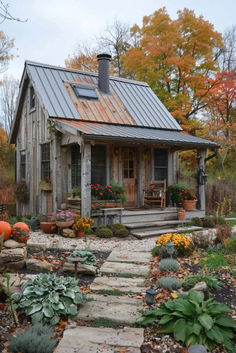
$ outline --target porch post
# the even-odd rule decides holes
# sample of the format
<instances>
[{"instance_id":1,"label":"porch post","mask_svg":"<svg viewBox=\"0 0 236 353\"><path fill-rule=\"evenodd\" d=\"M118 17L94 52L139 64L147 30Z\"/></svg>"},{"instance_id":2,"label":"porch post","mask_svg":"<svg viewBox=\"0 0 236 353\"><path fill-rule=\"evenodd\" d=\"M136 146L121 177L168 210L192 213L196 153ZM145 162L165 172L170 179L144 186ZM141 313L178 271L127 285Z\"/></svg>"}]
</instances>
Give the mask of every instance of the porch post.
<instances>
[{"instance_id":1,"label":"porch post","mask_svg":"<svg viewBox=\"0 0 236 353\"><path fill-rule=\"evenodd\" d=\"M143 205L143 193L142 176L143 165L142 156L142 148L140 145L138 148L138 174L137 187L138 197L137 199L138 203L138 207L142 207Z\"/></svg>"},{"instance_id":2,"label":"porch post","mask_svg":"<svg viewBox=\"0 0 236 353\"><path fill-rule=\"evenodd\" d=\"M206 205L205 189L205 185L201 185L198 179L197 188L197 192L199 200L198 201L198 207L201 211L205 211ZM197 156L198 160L198 171L202 166L204 171L205 169L205 164L206 150L198 150Z\"/></svg>"},{"instance_id":3,"label":"porch post","mask_svg":"<svg viewBox=\"0 0 236 353\"><path fill-rule=\"evenodd\" d=\"M90 217L91 215L91 145L90 143L86 143L82 146L81 151L81 216L84 217Z\"/></svg>"}]
</instances>

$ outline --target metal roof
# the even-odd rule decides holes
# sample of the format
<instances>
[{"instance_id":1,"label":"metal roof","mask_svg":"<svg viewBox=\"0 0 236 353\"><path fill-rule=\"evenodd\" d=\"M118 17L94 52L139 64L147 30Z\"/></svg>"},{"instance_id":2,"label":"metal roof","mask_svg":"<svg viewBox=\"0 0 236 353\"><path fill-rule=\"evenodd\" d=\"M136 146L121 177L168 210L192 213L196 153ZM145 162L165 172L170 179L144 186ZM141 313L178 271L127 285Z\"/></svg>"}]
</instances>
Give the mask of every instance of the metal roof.
<instances>
[{"instance_id":1,"label":"metal roof","mask_svg":"<svg viewBox=\"0 0 236 353\"><path fill-rule=\"evenodd\" d=\"M115 77L110 77L110 94L105 94L98 90L98 74L85 72L26 61L26 70L39 97L47 112L49 117L90 121L105 122L115 124L128 125L173 130L182 130L180 126L146 83ZM74 83L83 84L95 85L99 98L98 102L94 101L76 98L70 84Z\"/></svg>"},{"instance_id":2,"label":"metal roof","mask_svg":"<svg viewBox=\"0 0 236 353\"><path fill-rule=\"evenodd\" d=\"M217 144L213 142L177 131L169 130L169 131L160 129L148 128L133 126L125 126L113 124L95 123L80 121L61 119L54 119L56 126L64 126L65 130L68 128L74 128L75 134L77 130L83 134L84 138L96 139L105 140L114 140L125 141L129 142L130 139L133 142L158 143L162 143L168 145L174 145L182 147L203 147L216 148Z\"/></svg>"}]
</instances>

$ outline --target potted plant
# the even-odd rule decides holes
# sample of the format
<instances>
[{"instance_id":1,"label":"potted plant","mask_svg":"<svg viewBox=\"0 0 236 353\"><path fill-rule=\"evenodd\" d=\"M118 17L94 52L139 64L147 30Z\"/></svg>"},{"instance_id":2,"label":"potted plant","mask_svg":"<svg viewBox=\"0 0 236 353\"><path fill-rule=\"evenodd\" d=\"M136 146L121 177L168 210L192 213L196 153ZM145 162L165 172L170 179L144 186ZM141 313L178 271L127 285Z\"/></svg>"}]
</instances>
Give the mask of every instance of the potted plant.
<instances>
[{"instance_id":1,"label":"potted plant","mask_svg":"<svg viewBox=\"0 0 236 353\"><path fill-rule=\"evenodd\" d=\"M24 179L22 179L22 180L16 183L14 187L14 191L16 199L22 203L27 203L29 200L29 194L28 189L26 183Z\"/></svg>"},{"instance_id":2,"label":"potted plant","mask_svg":"<svg viewBox=\"0 0 236 353\"><path fill-rule=\"evenodd\" d=\"M49 176L45 176L40 182L39 185L40 189L44 191L51 191L52 189L52 185L51 180Z\"/></svg>"},{"instance_id":3,"label":"potted plant","mask_svg":"<svg viewBox=\"0 0 236 353\"><path fill-rule=\"evenodd\" d=\"M76 199L80 200L81 192L81 188L76 186L76 187L73 188L71 193L73 198Z\"/></svg>"},{"instance_id":4,"label":"potted plant","mask_svg":"<svg viewBox=\"0 0 236 353\"><path fill-rule=\"evenodd\" d=\"M67 210L63 211L61 211L57 213L53 214L55 218L56 222L56 225L60 228L64 228L71 227L73 225L74 221L74 212Z\"/></svg>"},{"instance_id":5,"label":"potted plant","mask_svg":"<svg viewBox=\"0 0 236 353\"><path fill-rule=\"evenodd\" d=\"M94 222L91 218L87 217L76 217L75 220L74 224L72 228L74 229L77 234L78 238L79 237L85 236L85 234L90 234L91 232L91 226L92 226Z\"/></svg>"},{"instance_id":6,"label":"potted plant","mask_svg":"<svg viewBox=\"0 0 236 353\"><path fill-rule=\"evenodd\" d=\"M55 219L55 217L51 215L52 216L42 216L40 219L40 228L43 232L48 234L52 234L57 232L57 227Z\"/></svg>"},{"instance_id":7,"label":"potted plant","mask_svg":"<svg viewBox=\"0 0 236 353\"><path fill-rule=\"evenodd\" d=\"M111 183L111 184L103 186L100 184L91 184L92 207L93 208L102 208L100 207L96 207L96 204L101 204L115 207L119 206L126 201L126 196L125 198L124 192L125 190L123 186L120 186L113 183ZM105 207L107 206L102 206Z\"/></svg>"},{"instance_id":8,"label":"potted plant","mask_svg":"<svg viewBox=\"0 0 236 353\"><path fill-rule=\"evenodd\" d=\"M182 198L180 193L183 188L183 185L178 184L168 185L168 191L172 204L176 206L180 206L182 201Z\"/></svg>"},{"instance_id":9,"label":"potted plant","mask_svg":"<svg viewBox=\"0 0 236 353\"><path fill-rule=\"evenodd\" d=\"M185 210L188 211L194 210L196 207L197 199L196 195L192 190L188 189L182 189L180 193L182 200L182 205Z\"/></svg>"}]
</instances>

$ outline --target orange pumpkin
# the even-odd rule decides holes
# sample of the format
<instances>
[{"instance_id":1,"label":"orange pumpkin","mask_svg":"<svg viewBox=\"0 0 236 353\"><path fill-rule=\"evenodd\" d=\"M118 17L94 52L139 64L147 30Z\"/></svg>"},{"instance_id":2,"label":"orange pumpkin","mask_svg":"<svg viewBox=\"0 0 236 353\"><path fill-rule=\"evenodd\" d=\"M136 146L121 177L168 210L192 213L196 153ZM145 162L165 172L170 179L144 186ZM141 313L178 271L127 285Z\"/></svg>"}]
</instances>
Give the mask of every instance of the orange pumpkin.
<instances>
[{"instance_id":1,"label":"orange pumpkin","mask_svg":"<svg viewBox=\"0 0 236 353\"><path fill-rule=\"evenodd\" d=\"M18 223L14 224L12 228L14 228L12 229L18 228L25 231L25 232L29 233L30 229L29 227L26 223L22 222L16 222Z\"/></svg>"},{"instance_id":2,"label":"orange pumpkin","mask_svg":"<svg viewBox=\"0 0 236 353\"><path fill-rule=\"evenodd\" d=\"M0 234L4 233L4 240L6 240L10 238L12 229L10 224L9 223L4 221L0 221Z\"/></svg>"}]
</instances>

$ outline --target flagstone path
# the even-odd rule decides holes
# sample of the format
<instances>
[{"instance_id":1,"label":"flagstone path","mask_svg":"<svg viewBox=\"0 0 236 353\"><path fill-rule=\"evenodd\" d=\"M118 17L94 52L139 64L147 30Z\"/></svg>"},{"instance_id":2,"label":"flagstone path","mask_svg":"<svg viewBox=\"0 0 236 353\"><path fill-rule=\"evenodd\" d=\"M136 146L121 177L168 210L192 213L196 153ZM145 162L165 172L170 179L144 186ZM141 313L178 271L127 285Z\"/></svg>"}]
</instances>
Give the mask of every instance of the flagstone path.
<instances>
[{"instance_id":1,"label":"flagstone path","mask_svg":"<svg viewBox=\"0 0 236 353\"><path fill-rule=\"evenodd\" d=\"M100 276L96 277L90 286L91 294L88 295L88 301L79 309L78 319L85 321L91 322L95 320L107 320L116 324L124 326L124 328L86 327L70 326L64 331L64 335L57 348L57 353L74 353L78 352L83 353L118 353L122 351L132 353L141 353L140 349L144 339L144 329L131 327L140 316L139 310L143 308L143 296L149 284L148 281L149 263L151 258L150 254L146 252L114 249L100 269Z\"/></svg>"}]
</instances>

